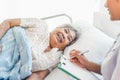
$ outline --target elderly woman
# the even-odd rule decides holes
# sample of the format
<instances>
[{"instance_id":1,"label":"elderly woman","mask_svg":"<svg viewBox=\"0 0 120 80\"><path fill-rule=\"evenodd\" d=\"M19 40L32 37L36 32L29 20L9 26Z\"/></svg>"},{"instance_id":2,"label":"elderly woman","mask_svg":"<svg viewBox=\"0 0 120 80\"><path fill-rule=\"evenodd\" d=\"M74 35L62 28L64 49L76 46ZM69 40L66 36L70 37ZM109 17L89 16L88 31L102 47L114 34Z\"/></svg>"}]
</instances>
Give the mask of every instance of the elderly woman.
<instances>
[{"instance_id":1,"label":"elderly woman","mask_svg":"<svg viewBox=\"0 0 120 80\"><path fill-rule=\"evenodd\" d=\"M61 54L65 47L69 45L76 39L77 35L77 33L75 29L74 29L69 25L62 25L50 33L48 32L47 25L44 24L44 22L38 19L34 18L28 18L24 19L10 19L3 21L4 22L0 24L0 38L2 38L7 31L15 26L22 26L26 28L25 30L30 42L32 55L32 71L33 73L26 79L29 80L43 80L48 73L56 66L59 61L59 58Z\"/></svg>"}]
</instances>

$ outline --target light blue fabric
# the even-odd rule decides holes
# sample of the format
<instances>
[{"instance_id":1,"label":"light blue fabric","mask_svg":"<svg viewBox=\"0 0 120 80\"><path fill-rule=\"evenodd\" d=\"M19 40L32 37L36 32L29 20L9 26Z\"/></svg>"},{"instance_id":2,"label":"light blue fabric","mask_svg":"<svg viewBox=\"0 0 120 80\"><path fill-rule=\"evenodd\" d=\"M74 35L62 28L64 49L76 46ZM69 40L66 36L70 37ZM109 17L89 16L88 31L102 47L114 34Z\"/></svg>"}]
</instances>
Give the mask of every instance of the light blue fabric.
<instances>
[{"instance_id":1,"label":"light blue fabric","mask_svg":"<svg viewBox=\"0 0 120 80\"><path fill-rule=\"evenodd\" d=\"M15 27L9 30L8 31L3 37L0 41L0 47L1 45L0 54L0 80L22 80L29 76L31 74L32 64L32 59L30 47L29 41L24 29L24 27L23 29L20 25L19 27Z\"/></svg>"}]
</instances>

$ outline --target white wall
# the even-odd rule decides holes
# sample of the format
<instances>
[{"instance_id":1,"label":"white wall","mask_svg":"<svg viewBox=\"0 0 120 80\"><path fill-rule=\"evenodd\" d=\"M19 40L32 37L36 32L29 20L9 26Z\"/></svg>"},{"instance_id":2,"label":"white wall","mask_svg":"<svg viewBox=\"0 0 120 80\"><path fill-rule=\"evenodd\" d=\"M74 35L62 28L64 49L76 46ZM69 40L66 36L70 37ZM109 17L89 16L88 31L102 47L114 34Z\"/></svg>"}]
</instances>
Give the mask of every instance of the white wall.
<instances>
[{"instance_id":1,"label":"white wall","mask_svg":"<svg viewBox=\"0 0 120 80\"><path fill-rule=\"evenodd\" d=\"M69 15L73 18L73 21L78 21L76 20L82 19L86 20L90 22L92 22L94 9L95 5L95 3L99 0L0 0L0 21L1 23L4 19L11 18L16 18L20 17L18 18L25 17L36 17L40 18L49 16L58 14L65 13Z\"/></svg>"},{"instance_id":2,"label":"white wall","mask_svg":"<svg viewBox=\"0 0 120 80\"><path fill-rule=\"evenodd\" d=\"M106 10L108 9L104 7L106 6L104 6L106 2L106 0L101 0L100 5L100 11L102 11L103 13L109 12ZM107 14L108 14L109 13L107 13Z\"/></svg>"}]
</instances>

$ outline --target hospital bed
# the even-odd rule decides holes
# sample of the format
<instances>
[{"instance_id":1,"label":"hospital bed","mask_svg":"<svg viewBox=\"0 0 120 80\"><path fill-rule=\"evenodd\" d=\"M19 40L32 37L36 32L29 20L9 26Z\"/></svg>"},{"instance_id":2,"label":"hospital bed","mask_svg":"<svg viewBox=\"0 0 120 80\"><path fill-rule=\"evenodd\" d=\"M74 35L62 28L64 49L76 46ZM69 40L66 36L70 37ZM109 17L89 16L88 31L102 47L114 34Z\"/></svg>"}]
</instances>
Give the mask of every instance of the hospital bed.
<instances>
[{"instance_id":1,"label":"hospital bed","mask_svg":"<svg viewBox=\"0 0 120 80\"><path fill-rule=\"evenodd\" d=\"M102 19L107 21L106 19L108 19L103 13L98 13L97 11L94 15L94 25L87 22L83 20L78 21L73 23L73 21L71 17L66 14L61 14L48 17L42 18L40 19L48 21L53 19L56 18L62 17L62 21L63 19L63 17L67 19L67 22L59 23L58 22L57 26L59 26L59 24L68 23L72 25L73 25L73 27L77 29L80 33L81 34L79 39L72 45L67 47L64 51L64 55L69 56L69 52L73 49L77 49L84 50L85 52L86 48L90 50L91 51L88 55L84 55L86 56L88 60L90 60L99 64L101 64L107 54L107 53L112 45L112 44L118 33L120 29L120 27L115 30L115 32L113 31L109 31L109 28L105 28L105 30L102 28L109 25L110 26L109 24L112 24L112 26L116 26L116 25L119 26L119 24L115 24L119 22L111 22L109 19L108 22L104 24L106 24L107 25L103 25ZM62 71L57 68L59 67L57 67L52 71L51 71L49 75L44 79L47 80L75 80L67 74ZM92 74L96 77L98 77L94 80L103 80L103 77L101 75L94 73ZM89 78L86 80L93 80L88 77L90 76L85 76ZM54 22L53 25L50 26L55 26L56 24ZM50 30L52 30L56 27L51 27L54 28ZM51 23L52 22L48 23L51 24ZM111 28L114 29L113 27ZM110 35L111 34L113 35ZM104 45L105 44L107 45Z\"/></svg>"}]
</instances>

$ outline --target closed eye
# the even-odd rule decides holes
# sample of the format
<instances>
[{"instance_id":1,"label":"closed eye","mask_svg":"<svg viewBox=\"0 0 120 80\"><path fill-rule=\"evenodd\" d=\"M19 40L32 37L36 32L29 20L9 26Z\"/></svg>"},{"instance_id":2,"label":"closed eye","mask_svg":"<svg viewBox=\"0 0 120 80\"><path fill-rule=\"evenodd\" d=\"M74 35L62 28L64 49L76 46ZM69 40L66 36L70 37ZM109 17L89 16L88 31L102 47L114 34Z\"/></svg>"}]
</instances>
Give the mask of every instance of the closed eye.
<instances>
[{"instance_id":1,"label":"closed eye","mask_svg":"<svg viewBox=\"0 0 120 80\"><path fill-rule=\"evenodd\" d=\"M68 29L64 29L65 33L68 33Z\"/></svg>"},{"instance_id":2,"label":"closed eye","mask_svg":"<svg viewBox=\"0 0 120 80\"><path fill-rule=\"evenodd\" d=\"M72 41L72 38L68 36L69 37L67 37L70 42Z\"/></svg>"}]
</instances>

